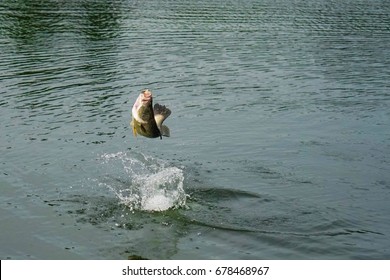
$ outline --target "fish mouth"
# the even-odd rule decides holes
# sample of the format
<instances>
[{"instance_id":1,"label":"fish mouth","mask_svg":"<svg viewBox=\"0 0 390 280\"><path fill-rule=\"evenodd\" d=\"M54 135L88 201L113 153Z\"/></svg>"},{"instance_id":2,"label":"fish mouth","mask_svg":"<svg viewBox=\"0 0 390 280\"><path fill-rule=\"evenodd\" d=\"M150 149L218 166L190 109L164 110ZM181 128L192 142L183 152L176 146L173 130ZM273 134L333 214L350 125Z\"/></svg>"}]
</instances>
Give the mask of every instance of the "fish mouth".
<instances>
[{"instance_id":1,"label":"fish mouth","mask_svg":"<svg viewBox=\"0 0 390 280\"><path fill-rule=\"evenodd\" d=\"M141 100L143 103L147 103L147 102L151 101L152 97L152 95L151 91L147 90L145 90L141 92Z\"/></svg>"},{"instance_id":2,"label":"fish mouth","mask_svg":"<svg viewBox=\"0 0 390 280\"><path fill-rule=\"evenodd\" d=\"M152 112L152 94L150 90L146 89L141 92L133 106L132 111L132 115L137 121L141 123L145 123L139 116L141 108L150 108Z\"/></svg>"}]
</instances>

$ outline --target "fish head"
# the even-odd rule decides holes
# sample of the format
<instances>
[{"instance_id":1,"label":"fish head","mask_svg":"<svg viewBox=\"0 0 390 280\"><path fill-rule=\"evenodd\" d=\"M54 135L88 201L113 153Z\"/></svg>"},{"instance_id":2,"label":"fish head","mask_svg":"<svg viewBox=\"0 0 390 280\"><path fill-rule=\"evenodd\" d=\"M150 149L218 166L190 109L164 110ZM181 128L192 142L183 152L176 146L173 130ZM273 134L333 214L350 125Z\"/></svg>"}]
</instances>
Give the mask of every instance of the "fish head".
<instances>
[{"instance_id":1,"label":"fish head","mask_svg":"<svg viewBox=\"0 0 390 280\"><path fill-rule=\"evenodd\" d=\"M154 119L154 115L152 103L153 101L152 93L150 90L146 89L141 92L133 106L132 111L132 115L134 119L140 123L147 123L152 120Z\"/></svg>"}]
</instances>

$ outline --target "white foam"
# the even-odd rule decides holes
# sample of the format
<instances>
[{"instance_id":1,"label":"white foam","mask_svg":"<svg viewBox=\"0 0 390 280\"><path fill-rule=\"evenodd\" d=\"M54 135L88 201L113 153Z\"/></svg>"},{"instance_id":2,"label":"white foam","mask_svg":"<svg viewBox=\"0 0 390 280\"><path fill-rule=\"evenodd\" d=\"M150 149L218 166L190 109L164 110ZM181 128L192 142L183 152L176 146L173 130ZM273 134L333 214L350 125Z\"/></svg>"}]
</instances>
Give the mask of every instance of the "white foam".
<instances>
[{"instance_id":1,"label":"white foam","mask_svg":"<svg viewBox=\"0 0 390 280\"><path fill-rule=\"evenodd\" d=\"M184 177L183 172L180 168L169 166L167 162L152 157L137 153L128 153L120 152L112 154L103 154L101 157L103 166L107 168L108 172L112 172L112 179L104 180L101 184L107 187L115 193L121 202L134 210L155 211L164 211L173 208L184 206L186 201L186 196L183 186Z\"/></svg>"}]
</instances>

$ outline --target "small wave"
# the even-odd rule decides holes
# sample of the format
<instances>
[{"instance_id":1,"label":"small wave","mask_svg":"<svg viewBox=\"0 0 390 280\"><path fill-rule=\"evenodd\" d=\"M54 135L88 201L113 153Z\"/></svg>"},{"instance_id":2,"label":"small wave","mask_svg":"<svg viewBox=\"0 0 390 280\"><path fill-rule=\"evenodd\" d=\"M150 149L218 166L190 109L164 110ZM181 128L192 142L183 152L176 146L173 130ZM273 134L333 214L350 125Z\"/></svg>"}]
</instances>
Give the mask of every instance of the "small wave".
<instances>
[{"instance_id":1,"label":"small wave","mask_svg":"<svg viewBox=\"0 0 390 280\"><path fill-rule=\"evenodd\" d=\"M121 203L127 206L132 210L155 211L164 211L173 208L178 208L185 205L187 196L184 191L183 184L184 178L183 171L177 167L171 166L166 162L152 157L137 153L122 152L106 154L101 155L102 164L106 170L106 174L105 179L100 181L99 184L105 186L116 194Z\"/></svg>"}]
</instances>

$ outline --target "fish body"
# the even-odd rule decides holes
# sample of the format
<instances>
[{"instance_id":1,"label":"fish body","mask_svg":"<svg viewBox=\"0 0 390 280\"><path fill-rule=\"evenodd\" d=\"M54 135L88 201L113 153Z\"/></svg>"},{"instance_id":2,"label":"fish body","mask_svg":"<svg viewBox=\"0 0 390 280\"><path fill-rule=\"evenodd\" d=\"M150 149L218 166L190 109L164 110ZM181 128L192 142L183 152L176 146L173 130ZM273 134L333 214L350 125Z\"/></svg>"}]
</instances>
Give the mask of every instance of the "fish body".
<instances>
[{"instance_id":1,"label":"fish body","mask_svg":"<svg viewBox=\"0 0 390 280\"><path fill-rule=\"evenodd\" d=\"M171 114L171 111L165 106L156 103L153 108L153 98L152 94L150 90L146 89L141 92L134 104L132 108L132 120L130 124L132 128L134 136L141 135L150 138L155 138L165 136L170 137L170 132L168 127L162 124L167 117Z\"/></svg>"}]
</instances>

